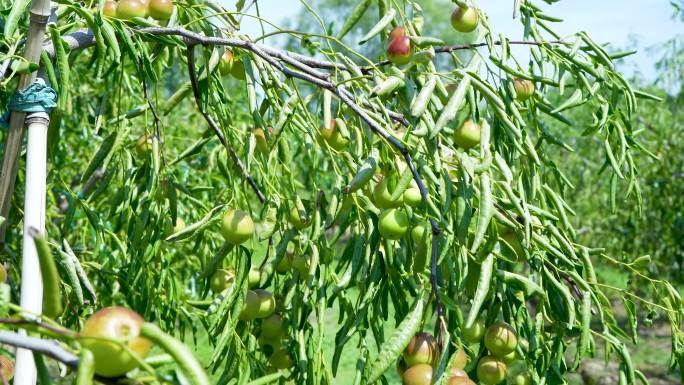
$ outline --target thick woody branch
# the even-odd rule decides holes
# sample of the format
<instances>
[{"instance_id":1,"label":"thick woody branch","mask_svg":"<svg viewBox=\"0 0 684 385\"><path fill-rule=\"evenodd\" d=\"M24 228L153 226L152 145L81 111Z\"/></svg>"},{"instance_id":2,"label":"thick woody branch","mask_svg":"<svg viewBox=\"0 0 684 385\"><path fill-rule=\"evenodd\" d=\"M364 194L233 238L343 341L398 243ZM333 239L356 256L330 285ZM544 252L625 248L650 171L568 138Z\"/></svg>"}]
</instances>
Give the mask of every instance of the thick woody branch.
<instances>
[{"instance_id":1,"label":"thick woody branch","mask_svg":"<svg viewBox=\"0 0 684 385\"><path fill-rule=\"evenodd\" d=\"M259 44L236 38L212 37L197 33L183 28L155 27L135 29L131 31L160 36L181 36L190 44L213 45L219 45L235 47L249 50L256 53L262 58L264 54L284 62L291 66L320 80L328 80L330 75L316 70L321 69L347 71L346 67L342 64L308 56ZM95 46L95 39L91 30L81 30L63 36L63 40L70 50L75 50ZM451 45L435 47L435 53L448 53L459 50L468 50L480 47L487 46L487 43L472 43L474 44ZM547 44L566 44L558 39L553 41L509 41L508 45L524 45L541 46ZM393 111L388 111L388 115L394 120L406 126L410 125L408 121L403 115ZM371 66L361 68L364 73L369 73L378 67L391 64L386 60ZM50 57L54 57L54 47L50 41L42 47ZM501 45L502 41L494 41L493 45ZM370 107L370 103L364 100L363 105Z\"/></svg>"}]
</instances>

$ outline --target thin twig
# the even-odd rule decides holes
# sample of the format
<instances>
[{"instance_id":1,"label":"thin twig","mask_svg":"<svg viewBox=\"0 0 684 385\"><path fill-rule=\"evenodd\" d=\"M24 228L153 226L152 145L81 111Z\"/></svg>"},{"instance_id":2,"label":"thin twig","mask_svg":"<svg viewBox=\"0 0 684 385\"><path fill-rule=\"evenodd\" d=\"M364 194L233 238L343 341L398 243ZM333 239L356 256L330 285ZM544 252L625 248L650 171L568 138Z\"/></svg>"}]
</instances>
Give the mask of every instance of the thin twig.
<instances>
[{"instance_id":1,"label":"thin twig","mask_svg":"<svg viewBox=\"0 0 684 385\"><path fill-rule=\"evenodd\" d=\"M78 357L60 346L56 341L43 339L22 335L18 333L0 330L0 342L5 344L38 352L63 363L73 368L77 368L79 362Z\"/></svg>"},{"instance_id":2,"label":"thin twig","mask_svg":"<svg viewBox=\"0 0 684 385\"><path fill-rule=\"evenodd\" d=\"M29 326L27 325L35 326L60 335L67 336L73 336L76 334L71 330L37 321L38 320L16 319L4 318L0 318L0 324L12 325L23 326Z\"/></svg>"},{"instance_id":3,"label":"thin twig","mask_svg":"<svg viewBox=\"0 0 684 385\"><path fill-rule=\"evenodd\" d=\"M566 273L562 271L549 262L545 260L544 265L551 270L557 271L561 278L565 280L569 284L573 291L573 293L579 301L583 298L583 294L581 289L579 288L577 283L575 282L573 278ZM593 315L597 315L597 311L592 307L590 310Z\"/></svg>"},{"instance_id":4,"label":"thin twig","mask_svg":"<svg viewBox=\"0 0 684 385\"><path fill-rule=\"evenodd\" d=\"M152 102L149 97L146 75L142 71L139 75L141 79L142 83L143 92L143 96L153 116L155 128L155 136L161 149L160 150L160 155L162 164L166 164L165 157L164 159L163 144L161 131L160 124L160 119L156 108ZM143 65L141 57L139 65L141 66Z\"/></svg>"},{"instance_id":5,"label":"thin twig","mask_svg":"<svg viewBox=\"0 0 684 385\"><path fill-rule=\"evenodd\" d=\"M480 43L473 43L454 45L438 46L434 47L434 51L436 54L443 53L449 53L460 50L468 50L477 48L487 46L488 42L484 42ZM564 44L568 43L561 40L554 40L550 41L508 41L507 44L512 45L522 45L541 46L547 44ZM372 72L375 68L391 64L390 60L385 60L372 65L364 67L360 70L365 74ZM492 45L501 45L502 41L494 41Z\"/></svg>"},{"instance_id":6,"label":"thin twig","mask_svg":"<svg viewBox=\"0 0 684 385\"><path fill-rule=\"evenodd\" d=\"M75 355L62 347L57 341L27 336L14 332L0 330L0 343L37 352L51 358L63 363L73 369L78 369L79 363L79 358ZM95 378L100 383L113 385L118 383L118 379L100 377L96 375Z\"/></svg>"},{"instance_id":7,"label":"thin twig","mask_svg":"<svg viewBox=\"0 0 684 385\"><path fill-rule=\"evenodd\" d=\"M194 45L188 45L186 52L188 69L189 75L196 104L198 109L215 133L219 140L229 153L233 161L240 170L242 174L256 194L258 199L263 204L266 200L265 195L263 194L253 178L248 172L237 155L233 147L226 139L223 133L214 120L203 108L196 75L194 61Z\"/></svg>"},{"instance_id":8,"label":"thin twig","mask_svg":"<svg viewBox=\"0 0 684 385\"><path fill-rule=\"evenodd\" d=\"M436 47L435 50L436 53L447 53L452 52L457 50L461 50L472 49L481 47L489 45L485 42L480 43L473 43L457 45L451 45ZM549 41L508 41L508 45L523 45L542 46L547 44L551 44L555 45L560 44L566 44L567 42L560 40L553 40ZM496 45L500 45L503 43L500 41L495 41L491 44Z\"/></svg>"}]
</instances>

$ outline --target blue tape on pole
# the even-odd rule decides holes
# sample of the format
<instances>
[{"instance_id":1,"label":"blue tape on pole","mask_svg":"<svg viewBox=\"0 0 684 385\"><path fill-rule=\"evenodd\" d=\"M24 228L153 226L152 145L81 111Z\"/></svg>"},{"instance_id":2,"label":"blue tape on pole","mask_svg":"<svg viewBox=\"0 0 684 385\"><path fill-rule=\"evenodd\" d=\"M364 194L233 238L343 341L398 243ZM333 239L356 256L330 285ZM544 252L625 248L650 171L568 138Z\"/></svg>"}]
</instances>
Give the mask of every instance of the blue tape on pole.
<instances>
[{"instance_id":1,"label":"blue tape on pole","mask_svg":"<svg viewBox=\"0 0 684 385\"><path fill-rule=\"evenodd\" d=\"M8 105L8 110L0 119L0 126L8 128L11 111L25 112L29 113L42 112L48 113L56 106L57 94L55 90L49 86L41 79L38 79L23 91L19 91L14 93Z\"/></svg>"}]
</instances>

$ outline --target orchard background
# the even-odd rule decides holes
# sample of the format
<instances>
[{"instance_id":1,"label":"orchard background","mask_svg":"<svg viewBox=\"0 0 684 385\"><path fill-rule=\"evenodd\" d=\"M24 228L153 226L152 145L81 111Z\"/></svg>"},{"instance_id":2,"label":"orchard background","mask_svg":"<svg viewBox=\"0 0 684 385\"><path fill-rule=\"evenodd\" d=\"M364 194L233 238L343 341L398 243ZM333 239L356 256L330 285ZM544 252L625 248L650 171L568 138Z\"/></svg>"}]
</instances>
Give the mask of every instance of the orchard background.
<instances>
[{"instance_id":1,"label":"orchard background","mask_svg":"<svg viewBox=\"0 0 684 385\"><path fill-rule=\"evenodd\" d=\"M290 20L262 18L272 1L225 2L152 0L88 1L0 0L0 105L13 109L9 128L0 130L3 165L0 176L0 255L6 278L0 286L0 379L8 383L16 347L31 348L40 383L205 384L364 384L368 383L443 384L681 383L684 376L681 290L684 272L684 228L683 41L684 3L680 0L657 5L669 8L671 33L654 47L619 46L587 34L555 12L558 1L471 2L380 0L292 1ZM34 179L27 173L17 95L36 76L55 90L28 94L55 103L49 109L45 227L23 235L25 185ZM42 315L21 311L22 249L36 247L44 283ZM487 15L495 8L509 11L508 37ZM645 52L656 66L644 77L630 66ZM34 60L26 60L31 43L40 48ZM612 28L608 13L603 28Z\"/></svg>"}]
</instances>

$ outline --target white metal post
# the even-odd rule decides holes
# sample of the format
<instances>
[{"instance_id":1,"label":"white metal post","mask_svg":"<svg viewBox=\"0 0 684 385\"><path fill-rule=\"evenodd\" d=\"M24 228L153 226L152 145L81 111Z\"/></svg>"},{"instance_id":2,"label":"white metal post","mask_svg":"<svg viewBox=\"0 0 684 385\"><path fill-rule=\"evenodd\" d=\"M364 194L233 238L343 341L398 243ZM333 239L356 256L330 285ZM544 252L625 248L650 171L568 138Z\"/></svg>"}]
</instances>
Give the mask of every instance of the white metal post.
<instances>
[{"instance_id":1,"label":"white metal post","mask_svg":"<svg viewBox=\"0 0 684 385\"><path fill-rule=\"evenodd\" d=\"M26 161L24 216L22 264L21 277L21 299L20 304L27 316L41 313L43 292L40 266L34 241L28 230L33 227L43 233L45 228L46 185L47 161L47 134L49 119L49 115L45 113L32 113L25 118L28 126L28 139ZM36 370L32 351L18 348L16 356L16 365L14 385L36 385Z\"/></svg>"}]
</instances>

